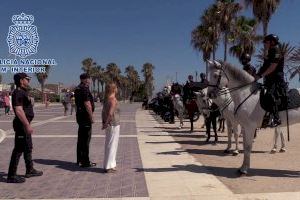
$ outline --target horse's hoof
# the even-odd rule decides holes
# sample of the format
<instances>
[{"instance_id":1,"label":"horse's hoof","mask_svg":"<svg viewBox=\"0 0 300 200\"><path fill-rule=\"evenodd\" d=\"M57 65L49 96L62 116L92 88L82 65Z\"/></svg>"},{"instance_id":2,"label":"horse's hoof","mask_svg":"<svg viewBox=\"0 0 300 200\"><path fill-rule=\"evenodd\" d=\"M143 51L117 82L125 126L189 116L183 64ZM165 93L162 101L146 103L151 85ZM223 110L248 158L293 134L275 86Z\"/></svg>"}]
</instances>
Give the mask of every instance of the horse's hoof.
<instances>
[{"instance_id":1,"label":"horse's hoof","mask_svg":"<svg viewBox=\"0 0 300 200\"><path fill-rule=\"evenodd\" d=\"M240 169L238 170L237 171L238 175L241 177L247 176L247 172L245 172Z\"/></svg>"},{"instance_id":2,"label":"horse's hoof","mask_svg":"<svg viewBox=\"0 0 300 200\"><path fill-rule=\"evenodd\" d=\"M286 150L285 148L281 148L279 152L283 153L287 151Z\"/></svg>"},{"instance_id":3,"label":"horse's hoof","mask_svg":"<svg viewBox=\"0 0 300 200\"><path fill-rule=\"evenodd\" d=\"M209 136L206 140L206 143L208 143L210 139L210 138Z\"/></svg>"},{"instance_id":4,"label":"horse's hoof","mask_svg":"<svg viewBox=\"0 0 300 200\"><path fill-rule=\"evenodd\" d=\"M235 156L237 156L239 153L239 151L233 151L232 155Z\"/></svg>"},{"instance_id":5,"label":"horse's hoof","mask_svg":"<svg viewBox=\"0 0 300 200\"><path fill-rule=\"evenodd\" d=\"M225 150L224 151L225 154L229 154L230 152L231 151L227 149Z\"/></svg>"},{"instance_id":6,"label":"horse's hoof","mask_svg":"<svg viewBox=\"0 0 300 200\"><path fill-rule=\"evenodd\" d=\"M272 154L276 153L278 151L276 150L278 149L274 148L269 152Z\"/></svg>"}]
</instances>

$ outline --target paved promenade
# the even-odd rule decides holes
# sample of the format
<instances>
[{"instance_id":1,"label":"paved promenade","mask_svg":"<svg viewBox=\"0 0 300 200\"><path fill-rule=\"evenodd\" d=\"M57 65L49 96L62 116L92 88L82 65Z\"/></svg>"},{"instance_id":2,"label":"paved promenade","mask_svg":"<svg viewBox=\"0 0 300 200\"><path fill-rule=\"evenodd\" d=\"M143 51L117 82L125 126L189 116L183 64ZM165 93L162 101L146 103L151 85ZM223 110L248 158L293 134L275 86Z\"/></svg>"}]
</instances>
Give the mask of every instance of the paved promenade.
<instances>
[{"instance_id":1,"label":"paved promenade","mask_svg":"<svg viewBox=\"0 0 300 200\"><path fill-rule=\"evenodd\" d=\"M241 164L242 154L236 157L223 154L227 139L224 133L220 135L218 144L210 143L205 143L204 130L199 128L202 123L202 117L196 124L196 131L192 134L188 133L189 125L186 121L184 129L177 129L176 125L163 122L150 111L140 110L140 104L121 104L121 134L117 158L117 166L118 172L114 174L105 174L102 169L104 148L104 133L101 129L101 106L97 105L95 119L97 120L93 128L93 137L91 141L90 159L98 164L95 168L85 169L75 166L77 133L77 125L75 121L75 116L63 116L63 109L61 105L52 105L47 109L41 106L35 108L36 117L33 122L34 130L33 140L34 144L34 152L33 156L36 168L44 171L44 176L27 179L25 184L6 184L7 169L13 145L12 116L0 116L0 181L0 199L16 198L29 199L74 199L137 200L196 200L200 199L217 200L261 200L300 199L300 182L299 178L300 156L299 147L300 135L296 134L300 127L295 126L291 127L292 141L287 144L288 152L271 154L273 132L269 130L260 131L254 145L254 152L252 156L252 175L240 178L236 176L235 171ZM18 171L20 175L25 173L24 162L21 158Z\"/></svg>"}]
</instances>

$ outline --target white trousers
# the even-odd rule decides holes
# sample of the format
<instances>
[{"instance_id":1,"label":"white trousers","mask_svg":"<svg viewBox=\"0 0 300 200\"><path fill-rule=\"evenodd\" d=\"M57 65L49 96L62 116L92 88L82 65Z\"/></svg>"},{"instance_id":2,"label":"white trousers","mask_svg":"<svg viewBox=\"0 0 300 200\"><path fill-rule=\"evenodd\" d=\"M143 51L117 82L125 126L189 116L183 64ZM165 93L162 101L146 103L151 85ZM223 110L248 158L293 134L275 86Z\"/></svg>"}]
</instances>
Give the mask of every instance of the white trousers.
<instances>
[{"instance_id":1,"label":"white trousers","mask_svg":"<svg viewBox=\"0 0 300 200\"><path fill-rule=\"evenodd\" d=\"M120 129L120 125L116 125L118 126L110 126L106 128L105 132L106 132L105 142L105 146L104 165L104 169L108 169L115 168L116 166L116 157L118 146L119 137Z\"/></svg>"}]
</instances>

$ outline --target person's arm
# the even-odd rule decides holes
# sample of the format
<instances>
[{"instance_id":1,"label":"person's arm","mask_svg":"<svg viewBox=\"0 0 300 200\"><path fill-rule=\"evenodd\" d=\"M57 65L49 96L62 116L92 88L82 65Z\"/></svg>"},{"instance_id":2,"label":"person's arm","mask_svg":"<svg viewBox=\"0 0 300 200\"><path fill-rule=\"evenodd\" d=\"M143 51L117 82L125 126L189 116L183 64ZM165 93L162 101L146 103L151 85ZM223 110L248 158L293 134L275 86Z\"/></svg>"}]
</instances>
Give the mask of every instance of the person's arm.
<instances>
[{"instance_id":1,"label":"person's arm","mask_svg":"<svg viewBox=\"0 0 300 200\"><path fill-rule=\"evenodd\" d=\"M91 123L94 123L94 119L92 110L92 106L90 101L84 101L84 104L89 116Z\"/></svg>"},{"instance_id":2,"label":"person's arm","mask_svg":"<svg viewBox=\"0 0 300 200\"><path fill-rule=\"evenodd\" d=\"M15 113L16 115L20 120L24 126L26 130L27 134L32 134L33 132L33 130L29 122L26 117L25 113L22 106L15 106Z\"/></svg>"},{"instance_id":3,"label":"person's arm","mask_svg":"<svg viewBox=\"0 0 300 200\"><path fill-rule=\"evenodd\" d=\"M263 77L264 77L268 75L273 72L276 68L278 64L279 63L271 63L270 67L264 72L260 75Z\"/></svg>"}]
</instances>

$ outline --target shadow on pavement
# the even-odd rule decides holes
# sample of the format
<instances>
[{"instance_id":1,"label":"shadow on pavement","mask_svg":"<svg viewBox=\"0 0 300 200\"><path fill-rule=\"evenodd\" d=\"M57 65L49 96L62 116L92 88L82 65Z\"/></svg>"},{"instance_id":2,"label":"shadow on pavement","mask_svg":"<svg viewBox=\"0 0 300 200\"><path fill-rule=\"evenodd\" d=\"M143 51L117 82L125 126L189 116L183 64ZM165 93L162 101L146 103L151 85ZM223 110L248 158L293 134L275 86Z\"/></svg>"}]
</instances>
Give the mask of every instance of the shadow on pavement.
<instances>
[{"instance_id":1,"label":"shadow on pavement","mask_svg":"<svg viewBox=\"0 0 300 200\"><path fill-rule=\"evenodd\" d=\"M225 155L224 150L217 150L199 149L185 149L187 150L173 151L169 151L157 153L157 154L164 155L180 155L180 153L198 154L211 155L216 156L220 156L222 157L227 156L231 156L231 154L226 154ZM261 151L252 151L252 153L267 153L269 152ZM241 155L243 152L244 151L240 151Z\"/></svg>"},{"instance_id":2,"label":"shadow on pavement","mask_svg":"<svg viewBox=\"0 0 300 200\"><path fill-rule=\"evenodd\" d=\"M9 174L2 172L0 172L0 182L2 182L6 183L7 181L7 175Z\"/></svg>"},{"instance_id":3,"label":"shadow on pavement","mask_svg":"<svg viewBox=\"0 0 300 200\"><path fill-rule=\"evenodd\" d=\"M172 167L168 168L134 168L139 172L161 172L188 171L194 173L206 173L211 174L215 176L231 178L240 178L240 176L237 172L237 169L235 168L218 167L212 166L201 166L190 164L192 165L172 165ZM300 177L300 171L283 170L269 169L250 169L250 174L245 177L254 176L276 177L280 177L295 178Z\"/></svg>"},{"instance_id":4,"label":"shadow on pavement","mask_svg":"<svg viewBox=\"0 0 300 200\"><path fill-rule=\"evenodd\" d=\"M57 160L45 159L34 159L34 162L45 165L52 165L65 170L72 171L85 171L99 173L104 173L104 169L101 169L98 167L97 166L93 168L94 167L88 168L82 168L76 165L77 164L72 162L66 161Z\"/></svg>"}]
</instances>

